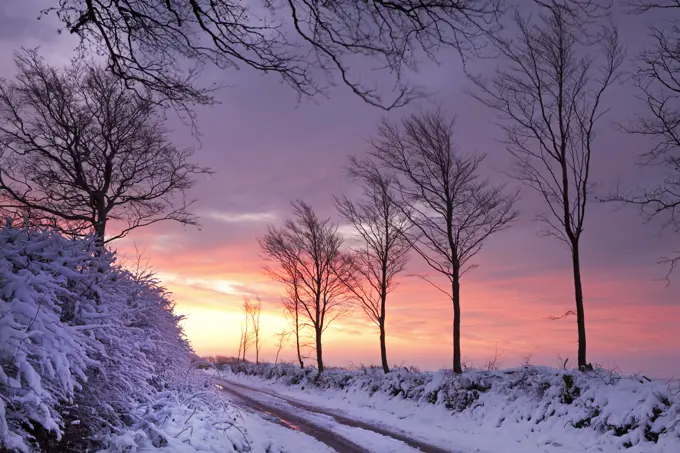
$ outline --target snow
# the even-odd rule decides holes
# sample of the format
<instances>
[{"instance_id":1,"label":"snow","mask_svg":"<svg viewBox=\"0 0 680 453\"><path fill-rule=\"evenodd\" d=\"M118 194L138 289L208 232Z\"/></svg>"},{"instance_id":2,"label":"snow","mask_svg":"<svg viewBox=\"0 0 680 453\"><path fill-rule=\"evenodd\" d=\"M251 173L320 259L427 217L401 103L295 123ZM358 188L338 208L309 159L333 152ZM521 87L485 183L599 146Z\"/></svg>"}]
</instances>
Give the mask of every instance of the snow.
<instances>
[{"instance_id":1,"label":"snow","mask_svg":"<svg viewBox=\"0 0 680 453\"><path fill-rule=\"evenodd\" d=\"M138 421L122 433L112 436L108 441L108 447L97 453L141 453L146 452L169 453L219 453L240 452L263 453L289 453L305 451L323 453L334 451L330 448L310 437L239 409L220 394L214 391L206 391L190 396L173 392L161 392L152 403L141 405L132 412ZM200 404L194 404L197 397L202 400ZM195 400L189 404L187 400Z\"/></svg>"},{"instance_id":2,"label":"snow","mask_svg":"<svg viewBox=\"0 0 680 453\"><path fill-rule=\"evenodd\" d=\"M602 370L591 373L536 367L527 367L495 372L470 371L457 378L448 372L424 373L400 369L386 375L377 369L346 370L330 369L317 381L315 369L302 370L292 365L239 365L225 375L227 381L232 380L316 406L332 410L354 419L400 431L412 437L449 450L468 452L602 452L669 453L680 452L680 391L668 383L648 380L644 378L618 376ZM259 393L257 398L273 399ZM340 433L347 428L335 428Z\"/></svg>"}]
</instances>

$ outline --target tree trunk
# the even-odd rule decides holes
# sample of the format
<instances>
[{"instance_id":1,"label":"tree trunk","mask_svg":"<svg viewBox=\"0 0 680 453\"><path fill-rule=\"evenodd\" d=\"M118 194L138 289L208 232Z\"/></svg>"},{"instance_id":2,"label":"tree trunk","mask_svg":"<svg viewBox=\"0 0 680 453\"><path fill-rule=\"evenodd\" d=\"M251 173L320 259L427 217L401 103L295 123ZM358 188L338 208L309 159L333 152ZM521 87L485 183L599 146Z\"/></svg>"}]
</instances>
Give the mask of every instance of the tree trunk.
<instances>
[{"instance_id":1,"label":"tree trunk","mask_svg":"<svg viewBox=\"0 0 680 453\"><path fill-rule=\"evenodd\" d=\"M105 240L105 236L107 219L107 215L103 207L104 203L104 199L97 199L96 202L98 206L97 209L97 215L94 227L95 239L95 243L98 249L103 249Z\"/></svg>"},{"instance_id":2,"label":"tree trunk","mask_svg":"<svg viewBox=\"0 0 680 453\"><path fill-rule=\"evenodd\" d=\"M578 366L580 370L590 369L590 366L587 361L586 350L586 334L584 308L582 286L581 280L579 247L578 240L577 240L572 243L572 258L574 282L578 332Z\"/></svg>"},{"instance_id":3,"label":"tree trunk","mask_svg":"<svg viewBox=\"0 0 680 453\"><path fill-rule=\"evenodd\" d=\"M389 373L390 371L387 359L386 347L385 334L385 323L384 318L382 318L379 325L380 333L380 346L382 366L384 373Z\"/></svg>"},{"instance_id":4,"label":"tree trunk","mask_svg":"<svg viewBox=\"0 0 680 453\"><path fill-rule=\"evenodd\" d=\"M316 328L316 352L317 358L318 374L320 375L324 370L323 360L322 355L322 344L321 339L322 335L322 331L320 328Z\"/></svg>"},{"instance_id":5,"label":"tree trunk","mask_svg":"<svg viewBox=\"0 0 680 453\"><path fill-rule=\"evenodd\" d=\"M304 369L304 363L301 356L301 352L299 334L299 311L298 300L295 303L295 327L296 347L297 355L298 359L301 369Z\"/></svg>"},{"instance_id":6,"label":"tree trunk","mask_svg":"<svg viewBox=\"0 0 680 453\"><path fill-rule=\"evenodd\" d=\"M379 322L380 336L380 346L382 366L384 373L389 373L389 366L387 360L385 332L386 309L387 287L387 270L388 264L386 260L383 260L382 264L381 287L381 309ZM388 256L387 252L384 256ZM387 225L386 230L389 228Z\"/></svg>"},{"instance_id":7,"label":"tree trunk","mask_svg":"<svg viewBox=\"0 0 680 453\"><path fill-rule=\"evenodd\" d=\"M259 364L259 354L260 350L259 337L259 326L258 324L257 329L255 334L255 338L256 358L256 364Z\"/></svg>"},{"instance_id":8,"label":"tree trunk","mask_svg":"<svg viewBox=\"0 0 680 453\"><path fill-rule=\"evenodd\" d=\"M452 292L453 312L454 316L453 323L453 371L458 374L462 373L460 340L460 320L461 316L460 303L460 285L459 278L456 274L453 279L452 286Z\"/></svg>"}]
</instances>

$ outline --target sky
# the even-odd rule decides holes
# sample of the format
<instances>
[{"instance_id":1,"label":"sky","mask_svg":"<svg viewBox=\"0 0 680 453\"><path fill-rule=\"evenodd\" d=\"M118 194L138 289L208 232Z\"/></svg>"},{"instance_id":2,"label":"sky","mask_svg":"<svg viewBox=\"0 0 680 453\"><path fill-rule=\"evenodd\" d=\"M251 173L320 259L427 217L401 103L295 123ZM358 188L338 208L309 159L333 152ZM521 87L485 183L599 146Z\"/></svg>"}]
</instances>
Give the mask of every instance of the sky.
<instances>
[{"instance_id":1,"label":"sky","mask_svg":"<svg viewBox=\"0 0 680 453\"><path fill-rule=\"evenodd\" d=\"M331 90L328 98L301 99L278 79L249 70L208 70L204 77L229 85L218 93L219 105L196 108L201 144L181 122L171 118L171 137L179 146L196 146L195 162L212 168L214 175L200 179L190 194L202 228L188 228L164 222L135 232L113 244L123 259L133 259L135 246L173 294L177 312L186 315L184 325L189 340L200 355L237 355L243 297L262 297L263 359L272 360L276 351L274 334L286 328L280 305L282 289L265 276L257 239L291 213L290 202L299 198L311 204L320 215L337 221L332 195L354 190L345 173L349 155L368 152L367 141L384 112L361 101L343 87ZM582 246L582 269L590 362L610 368L660 377L680 376L680 273L667 285L663 279L666 269L656 264L658 257L680 249L680 235L643 222L635 209L593 202L589 206ZM576 362L576 325L574 317L556 321L545 319L573 309L574 301L570 253L562 243L537 235L541 227L532 217L545 211L536 195L523 188L519 221L509 230L494 235L473 262L479 266L464 277L462 285L462 360L471 366L482 366L492 355L499 354L502 366L517 366L529 355L532 363L554 366L568 357L570 365ZM446 297L416 276L428 271L423 261L413 255L388 303L387 336L389 363L431 369L450 367L452 308ZM493 113L465 93L472 88L454 52L438 54L438 64L424 63L416 77L446 114L457 117L455 142L464 151L488 154L482 171L495 181L505 182L509 157L502 144ZM642 186L659 177L658 170L639 168L635 157L650 146L642 138L621 134L614 125L629 120L641 106L629 82L614 87L606 100L611 109L601 122L593 165L596 194L607 195L619 183L626 187ZM0 2L0 76L13 77L12 52L20 47L38 47L52 64L67 64L77 43L70 35L57 33L60 24L53 18L36 19L51 0L26 0L19 3ZM324 336L324 361L330 365L351 366L379 363L378 334L360 309L333 323ZM654 17L616 16L630 60L646 41L645 26ZM391 120L432 105L424 101L386 114ZM472 68L483 72L493 69L494 61L483 61ZM281 355L284 360L294 359L293 348L287 347Z\"/></svg>"}]
</instances>

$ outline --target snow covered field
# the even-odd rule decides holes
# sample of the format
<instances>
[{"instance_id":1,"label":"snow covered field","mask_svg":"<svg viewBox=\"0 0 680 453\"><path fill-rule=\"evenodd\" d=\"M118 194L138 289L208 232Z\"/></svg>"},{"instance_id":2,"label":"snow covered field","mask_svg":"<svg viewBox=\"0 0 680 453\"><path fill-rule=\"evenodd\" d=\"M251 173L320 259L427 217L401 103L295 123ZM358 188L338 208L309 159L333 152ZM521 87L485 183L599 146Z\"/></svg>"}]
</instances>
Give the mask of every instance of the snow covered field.
<instances>
[{"instance_id":1,"label":"snow covered field","mask_svg":"<svg viewBox=\"0 0 680 453\"><path fill-rule=\"evenodd\" d=\"M332 417L304 410L306 404L326 412L399 433L451 452L561 452L615 452L680 453L680 390L672 384L648 380L643 377L622 377L603 371L586 374L540 367L528 367L496 372L470 371L458 379L444 372L426 373L397 370L385 376L377 369L346 370L332 369L316 382L314 369L302 371L291 365L245 365L221 372L225 387L236 385L251 387L248 396L270 406L288 410L340 435L356 440L371 452L410 452L415 450L389 437L347 426Z\"/></svg>"}]
</instances>

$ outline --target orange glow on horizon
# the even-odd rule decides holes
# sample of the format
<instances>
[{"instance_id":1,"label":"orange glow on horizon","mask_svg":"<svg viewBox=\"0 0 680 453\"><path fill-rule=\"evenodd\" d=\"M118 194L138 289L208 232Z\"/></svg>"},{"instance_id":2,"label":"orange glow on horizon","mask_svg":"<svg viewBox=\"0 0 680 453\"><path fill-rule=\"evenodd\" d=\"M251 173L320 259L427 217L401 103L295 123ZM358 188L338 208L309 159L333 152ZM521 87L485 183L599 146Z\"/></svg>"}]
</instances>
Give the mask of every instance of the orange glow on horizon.
<instances>
[{"instance_id":1,"label":"orange glow on horizon","mask_svg":"<svg viewBox=\"0 0 680 453\"><path fill-rule=\"evenodd\" d=\"M255 240L216 246L182 245L170 238L146 233L133 239L176 300L176 312L187 316L184 330L198 354L236 356L241 324L244 318L242 311L243 297L259 295L263 299L261 360L273 361L276 350L275 333L287 328L279 304L281 288L264 274ZM568 270L486 280L484 272L475 272L465 276L462 291L462 347L465 362L479 366L497 350L501 355L504 367L518 366L527 354L533 353L533 363L554 366L558 356L574 358L576 346L576 331L574 318L552 321L545 318L569 311L573 303L571 275ZM650 281L643 285L611 279L605 271L600 275L587 274L583 279L587 297L586 308L590 359L593 363L620 364L624 372L644 371L645 356L674 356L680 341L680 333L673 320L680 319L680 305L669 303L666 288L658 282ZM450 366L452 309L444 295L420 279L404 276L390 298L387 317L388 355L391 364L415 365L428 370ZM379 363L377 331L358 306L349 316L337 320L324 334L324 357L327 364L340 366ZM122 256L134 256L133 240L126 239L116 245ZM296 361L292 343L281 352L281 361ZM660 374L673 373L675 364Z\"/></svg>"}]
</instances>

